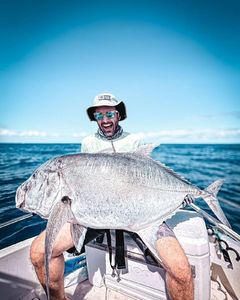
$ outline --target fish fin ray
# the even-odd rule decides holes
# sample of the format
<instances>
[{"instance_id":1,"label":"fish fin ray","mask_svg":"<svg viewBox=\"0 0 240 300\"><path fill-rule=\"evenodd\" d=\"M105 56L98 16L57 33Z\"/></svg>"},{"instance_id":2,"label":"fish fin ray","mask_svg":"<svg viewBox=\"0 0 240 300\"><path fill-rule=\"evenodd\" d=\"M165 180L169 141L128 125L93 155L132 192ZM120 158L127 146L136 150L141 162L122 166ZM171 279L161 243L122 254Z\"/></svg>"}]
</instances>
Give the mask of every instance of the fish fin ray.
<instances>
[{"instance_id":1,"label":"fish fin ray","mask_svg":"<svg viewBox=\"0 0 240 300\"><path fill-rule=\"evenodd\" d=\"M79 224L73 223L71 225L71 234L73 241L74 245L78 252L81 252L81 249L83 245L85 238L87 230L88 229L83 226Z\"/></svg>"},{"instance_id":2,"label":"fish fin ray","mask_svg":"<svg viewBox=\"0 0 240 300\"><path fill-rule=\"evenodd\" d=\"M109 147L108 148L101 150L97 151L97 153L101 154L105 154L105 153L109 154L114 153L113 150L113 148Z\"/></svg>"},{"instance_id":3,"label":"fish fin ray","mask_svg":"<svg viewBox=\"0 0 240 300\"><path fill-rule=\"evenodd\" d=\"M174 171L174 170L163 163L159 161L154 161L158 164L163 168L169 173L175 177L179 178L180 179L185 182L185 183L190 184L195 187L195 185L194 185L184 177L178 173Z\"/></svg>"},{"instance_id":4,"label":"fish fin ray","mask_svg":"<svg viewBox=\"0 0 240 300\"><path fill-rule=\"evenodd\" d=\"M220 189L220 188L224 181L222 180L217 180L210 185L203 191L202 195L201 195L204 201L205 201L216 216L221 222L231 228L231 226L224 213L217 198L217 194Z\"/></svg>"},{"instance_id":5,"label":"fish fin ray","mask_svg":"<svg viewBox=\"0 0 240 300\"><path fill-rule=\"evenodd\" d=\"M217 180L215 181L206 188L205 187L205 191L208 191L206 192L211 193L216 197L221 187L224 182L224 180Z\"/></svg>"},{"instance_id":6,"label":"fish fin ray","mask_svg":"<svg viewBox=\"0 0 240 300\"><path fill-rule=\"evenodd\" d=\"M48 221L46 229L45 244L45 261L46 283L46 289L47 299L50 299L49 284L49 263L51 258L53 247L53 245L60 230L65 223L70 221L73 217L73 215L71 211L70 203L70 199L66 196L61 199L63 200L56 203L51 212Z\"/></svg>"}]
</instances>

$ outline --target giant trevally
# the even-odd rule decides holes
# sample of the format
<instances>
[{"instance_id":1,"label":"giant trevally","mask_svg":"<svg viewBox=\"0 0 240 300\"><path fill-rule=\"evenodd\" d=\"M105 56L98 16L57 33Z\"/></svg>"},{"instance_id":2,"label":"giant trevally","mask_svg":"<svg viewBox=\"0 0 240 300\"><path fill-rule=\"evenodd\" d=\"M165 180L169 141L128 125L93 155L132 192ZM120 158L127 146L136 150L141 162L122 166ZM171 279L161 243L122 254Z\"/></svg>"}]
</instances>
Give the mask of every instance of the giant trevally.
<instances>
[{"instance_id":1,"label":"giant trevally","mask_svg":"<svg viewBox=\"0 0 240 300\"><path fill-rule=\"evenodd\" d=\"M51 255L53 243L62 225L66 222L72 222L72 235L75 246L80 250L87 228L106 229L120 229L137 233L146 245L159 261L155 245L157 238L157 232L159 225L181 208L183 200L189 193L195 198L203 198L207 203L221 222L230 226L217 200L217 194L223 182L222 180L216 181L203 190L192 184L164 165L141 153L81 153L58 157L48 161L37 169L28 180L19 187L16 194L16 204L18 208L35 213L44 218L49 218L47 228L45 244L46 257L47 294L49 298L48 281L48 265Z\"/></svg>"}]
</instances>

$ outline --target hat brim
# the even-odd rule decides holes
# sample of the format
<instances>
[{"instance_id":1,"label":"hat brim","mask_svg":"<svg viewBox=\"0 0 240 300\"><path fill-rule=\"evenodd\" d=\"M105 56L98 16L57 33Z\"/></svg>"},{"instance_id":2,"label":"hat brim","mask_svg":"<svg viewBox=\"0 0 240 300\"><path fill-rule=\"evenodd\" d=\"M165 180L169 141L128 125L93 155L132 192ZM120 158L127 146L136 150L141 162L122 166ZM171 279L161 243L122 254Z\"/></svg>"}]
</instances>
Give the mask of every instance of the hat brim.
<instances>
[{"instance_id":1,"label":"hat brim","mask_svg":"<svg viewBox=\"0 0 240 300\"><path fill-rule=\"evenodd\" d=\"M103 100L101 103L101 105L97 104L99 105L92 106L87 109L87 113L90 120L92 121L96 121L94 117L94 113L97 107L107 106L111 107L115 107L118 112L119 112L120 116L120 121L121 121L127 118L126 109L124 102L120 102L116 105L111 105L110 106L109 101L106 101L105 105Z\"/></svg>"}]
</instances>

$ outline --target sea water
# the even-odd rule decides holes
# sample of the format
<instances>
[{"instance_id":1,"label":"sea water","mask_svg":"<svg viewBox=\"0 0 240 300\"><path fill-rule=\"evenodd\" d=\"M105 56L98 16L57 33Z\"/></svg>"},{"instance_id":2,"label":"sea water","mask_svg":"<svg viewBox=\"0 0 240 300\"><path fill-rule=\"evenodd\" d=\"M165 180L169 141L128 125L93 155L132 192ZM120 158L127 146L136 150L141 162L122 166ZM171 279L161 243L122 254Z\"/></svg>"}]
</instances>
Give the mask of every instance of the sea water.
<instances>
[{"instance_id":1,"label":"sea water","mask_svg":"<svg viewBox=\"0 0 240 300\"><path fill-rule=\"evenodd\" d=\"M224 179L224 183L218 195L218 198L225 213L233 229L240 234L240 145L236 144L226 144L222 145L210 144L164 144L155 148L152 154L152 158L160 161L170 167L175 171L182 175L192 183L203 189L217 179ZM14 219L25 214L15 207L15 195L17 187L27 179L33 172L37 168L47 160L60 155L78 153L80 150L80 144L0 144L0 224ZM33 236L41 232L46 227L46 221L35 215L29 218L0 229L0 249ZM199 199L195 203L210 214L213 215L208 207L203 200Z\"/></svg>"}]
</instances>

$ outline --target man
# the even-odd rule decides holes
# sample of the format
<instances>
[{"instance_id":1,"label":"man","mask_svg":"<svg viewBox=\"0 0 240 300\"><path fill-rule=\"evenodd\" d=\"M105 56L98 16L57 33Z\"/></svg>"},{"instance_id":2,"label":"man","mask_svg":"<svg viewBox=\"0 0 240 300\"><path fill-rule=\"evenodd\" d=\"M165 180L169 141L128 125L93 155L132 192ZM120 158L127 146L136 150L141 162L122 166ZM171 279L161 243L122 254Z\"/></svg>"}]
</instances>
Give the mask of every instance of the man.
<instances>
[{"instance_id":1,"label":"man","mask_svg":"<svg viewBox=\"0 0 240 300\"><path fill-rule=\"evenodd\" d=\"M98 125L98 131L94 134L87 137L83 139L82 144L81 152L88 152L92 153L105 150L111 152L134 152L142 143L138 135L128 133L123 131L118 121L122 121L127 118L125 105L122 101L118 102L114 96L110 94L101 94L95 97L93 105L87 109L87 113L91 121L96 121Z\"/></svg>"},{"instance_id":2,"label":"man","mask_svg":"<svg viewBox=\"0 0 240 300\"><path fill-rule=\"evenodd\" d=\"M134 152L142 143L138 135L126 133L118 123L127 118L125 105L122 101L118 101L112 94L105 93L96 96L93 105L87 109L87 113L91 121L96 121L98 126L98 132L85 138L82 143L82 152L96 152L100 151L123 152ZM159 226L157 243L156 245L159 256L166 271L166 282L168 293L172 299L188 300L193 299L193 281L191 273L191 269L186 256L182 248L171 230L165 223ZM63 277L64 267L64 263L63 252L74 246L70 231L70 224L66 223L62 228L54 244L52 256L50 263L50 294L52 300L68 300L64 293ZM30 256L40 282L45 287L44 260L44 248L45 230L34 240L31 247ZM190 201L187 197L186 202Z\"/></svg>"}]
</instances>

